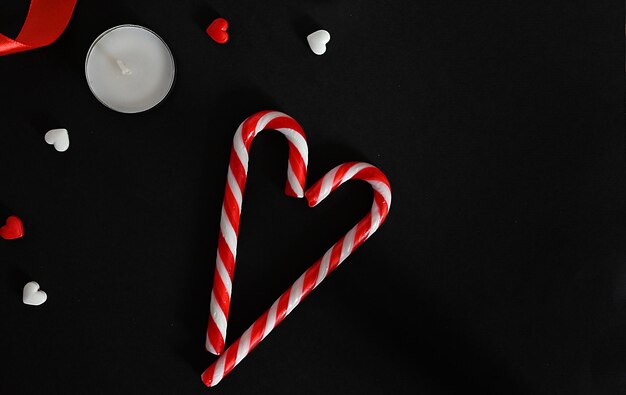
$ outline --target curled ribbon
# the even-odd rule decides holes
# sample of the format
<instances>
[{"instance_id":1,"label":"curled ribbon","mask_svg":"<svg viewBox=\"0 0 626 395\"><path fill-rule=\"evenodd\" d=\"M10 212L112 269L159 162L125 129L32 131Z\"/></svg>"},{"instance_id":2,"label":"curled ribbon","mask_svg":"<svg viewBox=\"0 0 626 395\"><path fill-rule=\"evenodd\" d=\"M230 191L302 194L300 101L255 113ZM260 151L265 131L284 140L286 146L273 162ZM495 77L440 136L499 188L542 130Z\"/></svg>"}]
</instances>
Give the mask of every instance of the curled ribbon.
<instances>
[{"instance_id":1,"label":"curled ribbon","mask_svg":"<svg viewBox=\"0 0 626 395\"><path fill-rule=\"evenodd\" d=\"M0 34L0 56L29 50L45 46L54 42L64 31L72 15L77 0L31 0L31 2L27 16L19 34L15 40Z\"/></svg>"}]
</instances>

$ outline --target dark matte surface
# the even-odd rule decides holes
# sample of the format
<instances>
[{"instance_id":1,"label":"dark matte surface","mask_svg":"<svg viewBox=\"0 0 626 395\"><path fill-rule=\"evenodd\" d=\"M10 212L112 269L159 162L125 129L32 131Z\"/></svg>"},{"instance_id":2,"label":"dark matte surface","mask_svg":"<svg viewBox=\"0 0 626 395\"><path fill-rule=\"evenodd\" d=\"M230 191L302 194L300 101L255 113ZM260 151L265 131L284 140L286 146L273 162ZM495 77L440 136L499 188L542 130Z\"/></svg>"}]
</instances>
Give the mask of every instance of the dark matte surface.
<instances>
[{"instance_id":1,"label":"dark matte surface","mask_svg":"<svg viewBox=\"0 0 626 395\"><path fill-rule=\"evenodd\" d=\"M141 1L80 2L65 35L51 47L0 58L0 177L0 218L16 213L25 221L26 237L11 243L0 239L0 394L190 394L194 393L267 394L613 394L626 392L626 268L623 2L546 2L390 1L220 2ZM215 358L203 350L216 247L219 216L232 134L242 119L261 109L279 109L298 119L308 135L311 155L309 185L337 163L361 159L379 166L391 180L394 200L388 222L300 306L214 390L205 390L198 376ZM282 136L268 131L254 142L244 206L229 335L231 342L316 258L366 212L372 197L364 184L345 185L317 209L282 194L287 152ZM124 23L142 24L161 35L175 54L178 76L172 95L158 108L135 116L116 113L102 106L87 89L83 59L92 40L109 27ZM27 11L27 1L9 0L0 5L0 31L15 36ZM21 304L21 289L28 280L37 280L50 297L39 309ZM325 56L314 56L306 46L305 35L320 27L331 31L332 40ZM218 46L202 30L216 15L230 20L229 44ZM69 128L72 147L60 154L42 140L47 129Z\"/></svg>"}]
</instances>

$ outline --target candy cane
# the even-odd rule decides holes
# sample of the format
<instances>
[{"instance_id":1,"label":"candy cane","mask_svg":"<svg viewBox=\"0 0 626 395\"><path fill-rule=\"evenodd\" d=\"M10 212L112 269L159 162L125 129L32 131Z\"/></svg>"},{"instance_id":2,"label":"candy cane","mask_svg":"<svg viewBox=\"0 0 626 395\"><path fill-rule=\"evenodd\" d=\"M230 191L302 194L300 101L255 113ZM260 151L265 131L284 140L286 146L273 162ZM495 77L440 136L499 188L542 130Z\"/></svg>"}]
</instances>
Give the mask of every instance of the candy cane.
<instances>
[{"instance_id":1,"label":"candy cane","mask_svg":"<svg viewBox=\"0 0 626 395\"><path fill-rule=\"evenodd\" d=\"M295 120L287 115L276 111L264 111L255 114L243 121L237 130L233 140L221 216L217 258L210 304L210 316L207 330L206 347L208 351L218 355L223 351L225 342L231 295L233 274L235 264L237 243L243 195L247 176L250 146L255 136L264 129L274 129L284 134L288 141L289 147L289 153L287 177L285 192L288 196L303 197L306 176L308 157L308 148L303 130Z\"/></svg>"},{"instance_id":2,"label":"candy cane","mask_svg":"<svg viewBox=\"0 0 626 395\"><path fill-rule=\"evenodd\" d=\"M340 165L328 173L305 193L310 207L314 207L339 186L350 179L359 179L367 181L372 187L374 191L374 201L370 212L295 281L292 286L279 297L268 310L249 327L240 338L233 343L220 358L211 365L202 375L203 382L208 386L215 386L226 375L249 353L325 278L358 247L374 233L386 218L391 204L391 192L388 180L380 170L370 164L359 162L353 162Z\"/></svg>"}]
</instances>

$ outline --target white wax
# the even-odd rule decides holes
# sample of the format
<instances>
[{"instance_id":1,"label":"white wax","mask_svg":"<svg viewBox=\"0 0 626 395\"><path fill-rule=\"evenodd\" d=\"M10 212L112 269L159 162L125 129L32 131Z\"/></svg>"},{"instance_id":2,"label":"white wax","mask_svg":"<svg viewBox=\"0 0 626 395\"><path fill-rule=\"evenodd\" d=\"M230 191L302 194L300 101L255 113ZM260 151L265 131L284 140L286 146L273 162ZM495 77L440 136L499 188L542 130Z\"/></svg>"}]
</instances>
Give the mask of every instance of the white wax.
<instances>
[{"instance_id":1,"label":"white wax","mask_svg":"<svg viewBox=\"0 0 626 395\"><path fill-rule=\"evenodd\" d=\"M166 97L173 84L175 72L174 60L170 50L162 39L153 32L143 27L135 25L122 25L110 29L103 33L94 41L87 55L85 66L85 71L88 84L91 90L98 100L115 111L126 113L135 113L147 110L155 106Z\"/></svg>"}]
</instances>

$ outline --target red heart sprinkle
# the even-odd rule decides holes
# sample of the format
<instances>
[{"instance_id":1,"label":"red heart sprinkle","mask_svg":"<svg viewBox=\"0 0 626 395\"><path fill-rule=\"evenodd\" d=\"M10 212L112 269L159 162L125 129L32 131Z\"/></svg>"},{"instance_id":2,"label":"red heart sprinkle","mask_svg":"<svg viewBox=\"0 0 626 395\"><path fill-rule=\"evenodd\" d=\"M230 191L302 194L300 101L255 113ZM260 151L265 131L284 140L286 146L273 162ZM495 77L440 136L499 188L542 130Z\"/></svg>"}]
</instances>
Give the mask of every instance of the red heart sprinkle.
<instances>
[{"instance_id":1,"label":"red heart sprinkle","mask_svg":"<svg viewBox=\"0 0 626 395\"><path fill-rule=\"evenodd\" d=\"M6 240L10 240L19 238L23 237L24 233L23 225L21 220L16 216L9 216L6 221L6 224L0 228L0 237Z\"/></svg>"},{"instance_id":2,"label":"red heart sprinkle","mask_svg":"<svg viewBox=\"0 0 626 395\"><path fill-rule=\"evenodd\" d=\"M226 31L228 27L228 23L225 19L221 18L217 18L207 27L206 31L209 36L216 42L220 44L224 44L228 41L229 37L228 33Z\"/></svg>"}]
</instances>

